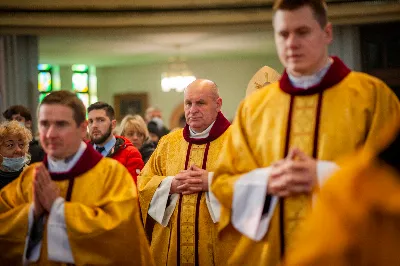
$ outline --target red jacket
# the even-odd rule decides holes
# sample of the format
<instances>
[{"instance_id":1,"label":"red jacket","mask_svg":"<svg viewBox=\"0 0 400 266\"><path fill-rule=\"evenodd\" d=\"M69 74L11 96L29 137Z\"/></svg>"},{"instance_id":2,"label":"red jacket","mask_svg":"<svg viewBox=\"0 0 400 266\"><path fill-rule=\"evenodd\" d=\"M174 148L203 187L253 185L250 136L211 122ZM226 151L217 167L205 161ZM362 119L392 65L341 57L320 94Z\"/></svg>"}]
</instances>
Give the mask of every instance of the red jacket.
<instances>
[{"instance_id":1,"label":"red jacket","mask_svg":"<svg viewBox=\"0 0 400 266\"><path fill-rule=\"evenodd\" d=\"M121 136L116 136L116 143L107 156L112 158L118 161L126 167L131 174L136 184L137 182L137 176L144 166L144 161L143 163L142 157L139 151L133 145L129 140Z\"/></svg>"}]
</instances>

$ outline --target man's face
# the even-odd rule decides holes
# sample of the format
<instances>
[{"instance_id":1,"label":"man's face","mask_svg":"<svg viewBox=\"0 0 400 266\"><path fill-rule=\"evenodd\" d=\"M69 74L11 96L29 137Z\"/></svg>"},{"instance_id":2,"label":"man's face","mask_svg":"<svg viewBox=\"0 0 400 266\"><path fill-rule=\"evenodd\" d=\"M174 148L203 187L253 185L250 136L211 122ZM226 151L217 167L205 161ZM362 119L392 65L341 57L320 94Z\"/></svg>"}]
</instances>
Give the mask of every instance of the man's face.
<instances>
[{"instance_id":1,"label":"man's face","mask_svg":"<svg viewBox=\"0 0 400 266\"><path fill-rule=\"evenodd\" d=\"M216 99L214 95L208 90L204 88L200 87L192 87L188 88L184 95L184 107L186 122L193 130L199 133L203 131L213 123L216 119L217 115L221 108L222 102L221 98Z\"/></svg>"},{"instance_id":2,"label":"man's face","mask_svg":"<svg viewBox=\"0 0 400 266\"><path fill-rule=\"evenodd\" d=\"M114 120L110 120L110 119L107 115L105 110L101 109L99 110L93 110L88 113L88 120L89 134L92 141L96 144L104 144L108 139L111 136L112 132L116 125L116 121Z\"/></svg>"},{"instance_id":3,"label":"man's face","mask_svg":"<svg viewBox=\"0 0 400 266\"><path fill-rule=\"evenodd\" d=\"M327 54L327 47L332 40L332 26L328 23L323 30L315 18L312 10L309 6L305 6L292 11L286 10L278 10L273 19L275 37L275 41L279 57L282 63L290 74L297 76L314 74L326 64Z\"/></svg>"},{"instance_id":4,"label":"man's face","mask_svg":"<svg viewBox=\"0 0 400 266\"><path fill-rule=\"evenodd\" d=\"M77 125L73 117L74 113L70 107L58 104L44 104L40 106L38 119L39 125L39 131L41 143L45 152L51 157L57 159L65 159L75 154L78 150L82 140L82 136L86 130L87 124L86 120L79 125Z\"/></svg>"}]
</instances>

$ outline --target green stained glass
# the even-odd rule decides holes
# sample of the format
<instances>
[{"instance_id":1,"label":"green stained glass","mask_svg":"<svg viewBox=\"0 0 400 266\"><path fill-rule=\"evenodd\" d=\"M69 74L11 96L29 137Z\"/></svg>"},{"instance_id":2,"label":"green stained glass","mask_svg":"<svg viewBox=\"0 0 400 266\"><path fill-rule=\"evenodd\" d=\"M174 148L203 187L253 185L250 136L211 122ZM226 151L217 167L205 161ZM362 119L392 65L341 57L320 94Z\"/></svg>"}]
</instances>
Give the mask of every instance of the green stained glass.
<instances>
[{"instance_id":1,"label":"green stained glass","mask_svg":"<svg viewBox=\"0 0 400 266\"><path fill-rule=\"evenodd\" d=\"M74 64L76 65L72 65L72 71L75 72L87 72L89 67L87 65L81 64Z\"/></svg>"},{"instance_id":2,"label":"green stained glass","mask_svg":"<svg viewBox=\"0 0 400 266\"><path fill-rule=\"evenodd\" d=\"M52 89L52 77L50 72L39 72L38 77L38 90L41 92L50 92Z\"/></svg>"},{"instance_id":3,"label":"green stained glass","mask_svg":"<svg viewBox=\"0 0 400 266\"><path fill-rule=\"evenodd\" d=\"M38 70L41 71L50 71L52 67L51 66L50 64L39 64L38 66Z\"/></svg>"}]
</instances>

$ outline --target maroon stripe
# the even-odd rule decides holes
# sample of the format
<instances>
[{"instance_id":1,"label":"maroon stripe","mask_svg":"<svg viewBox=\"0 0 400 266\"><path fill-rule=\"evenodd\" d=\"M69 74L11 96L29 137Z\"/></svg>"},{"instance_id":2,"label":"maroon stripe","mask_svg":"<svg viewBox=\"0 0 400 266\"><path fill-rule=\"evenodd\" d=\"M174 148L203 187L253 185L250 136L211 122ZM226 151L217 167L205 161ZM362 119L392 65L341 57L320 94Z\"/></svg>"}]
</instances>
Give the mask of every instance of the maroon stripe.
<instances>
[{"instance_id":1,"label":"maroon stripe","mask_svg":"<svg viewBox=\"0 0 400 266\"><path fill-rule=\"evenodd\" d=\"M182 195L180 195L179 200L178 206L177 223L177 265L179 266L180 264L180 244L181 246L180 239L180 227L181 211L182 199Z\"/></svg>"},{"instance_id":2,"label":"maroon stripe","mask_svg":"<svg viewBox=\"0 0 400 266\"><path fill-rule=\"evenodd\" d=\"M280 217L279 221L280 225L280 246L281 258L283 258L285 254L285 241L284 214L285 209L284 202L284 198L280 198L280 205L279 203L280 208L279 217ZM291 95L290 100L287 128L286 133L285 146L284 153L284 157L286 157L289 151L289 146L291 129L293 110L294 101L295 99L293 95Z\"/></svg>"},{"instance_id":3,"label":"maroon stripe","mask_svg":"<svg viewBox=\"0 0 400 266\"><path fill-rule=\"evenodd\" d=\"M201 197L202 193L198 193L197 198L196 206L195 223L195 266L199 266L199 254L198 249L199 249L198 245L199 237L199 213Z\"/></svg>"},{"instance_id":4,"label":"maroon stripe","mask_svg":"<svg viewBox=\"0 0 400 266\"><path fill-rule=\"evenodd\" d=\"M317 109L315 126L314 135L313 151L312 156L316 159L318 155L318 149L319 131L320 123L322 104L323 94L321 91L318 96L318 100Z\"/></svg>"},{"instance_id":5,"label":"maroon stripe","mask_svg":"<svg viewBox=\"0 0 400 266\"><path fill-rule=\"evenodd\" d=\"M186 156L185 165L184 169L187 170L190 156L191 146L192 148L192 143L189 143Z\"/></svg>"},{"instance_id":6,"label":"maroon stripe","mask_svg":"<svg viewBox=\"0 0 400 266\"><path fill-rule=\"evenodd\" d=\"M69 183L66 197L66 201L70 201L71 200L72 192L74 184L74 182L75 178L73 178L69 180Z\"/></svg>"},{"instance_id":7,"label":"maroon stripe","mask_svg":"<svg viewBox=\"0 0 400 266\"><path fill-rule=\"evenodd\" d=\"M209 148L210 147L210 143L209 141L206 145L204 156L202 165L202 169L206 170L204 169L206 169L206 165L207 161Z\"/></svg>"}]
</instances>

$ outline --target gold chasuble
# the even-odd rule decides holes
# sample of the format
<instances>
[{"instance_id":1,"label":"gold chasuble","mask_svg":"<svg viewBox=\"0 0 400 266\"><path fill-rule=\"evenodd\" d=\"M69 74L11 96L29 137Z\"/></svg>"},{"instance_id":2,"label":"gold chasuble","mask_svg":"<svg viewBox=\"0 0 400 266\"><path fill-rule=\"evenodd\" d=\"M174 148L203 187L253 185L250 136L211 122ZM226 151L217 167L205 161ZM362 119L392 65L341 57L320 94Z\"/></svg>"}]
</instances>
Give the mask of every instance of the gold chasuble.
<instances>
[{"instance_id":1,"label":"gold chasuble","mask_svg":"<svg viewBox=\"0 0 400 266\"><path fill-rule=\"evenodd\" d=\"M139 197L143 221L150 240L150 245L157 265L198 265L202 266L225 265L229 254L229 250L226 244L217 242L217 225L213 223L206 202L207 193L199 193L187 195L180 195L168 224L165 227L155 221L148 214L152 198L160 184L168 176L175 176L182 170L190 168L193 164L210 172L214 171L216 162L229 130L230 122L219 112L217 118L207 138L199 139L190 138L190 134L188 125L182 130L175 131L163 137L140 175L138 181Z\"/></svg>"},{"instance_id":2,"label":"gold chasuble","mask_svg":"<svg viewBox=\"0 0 400 266\"><path fill-rule=\"evenodd\" d=\"M397 96L381 81L366 74L351 71L335 56L332 64L320 83L308 89L293 88L286 71L280 81L272 84L246 98L241 104L224 147L213 179L212 190L222 206L219 228L219 235L222 241L236 237L240 237L233 255L229 261L229 265L277 265L284 253L291 245L293 233L309 211L311 204L311 195L301 195L280 199L274 212L266 235L258 242L238 233L233 227L231 221L233 193L234 184L242 175L258 168L269 167L273 163L285 157L291 147L297 147L310 156L320 160L337 162L340 156L348 154L363 146L375 145L377 134L389 117L400 115L400 108Z\"/></svg>"},{"instance_id":3,"label":"gold chasuble","mask_svg":"<svg viewBox=\"0 0 400 266\"><path fill-rule=\"evenodd\" d=\"M154 265L145 234L141 222L136 189L131 176L124 166L112 159L104 158L89 145L76 164L69 172L61 173L50 173L52 179L60 189L60 195L65 199L64 210L65 221L68 239L75 265ZM23 171L20 177L12 182L0 192L0 265L22 265L25 243L28 232L28 213L33 201L33 180L37 164L33 164ZM39 260L29 265L68 265L63 263L48 260L47 243L47 224L45 224ZM47 157L43 162L47 167ZM47 214L45 220L49 220Z\"/></svg>"},{"instance_id":4,"label":"gold chasuble","mask_svg":"<svg viewBox=\"0 0 400 266\"><path fill-rule=\"evenodd\" d=\"M382 142L392 142L378 152L363 152L347 162L345 166L330 179L322 189L312 214L301 229L293 251L287 254L285 266L306 266L329 265L341 266L364 265L400 265L399 247L400 243L400 120L394 125L397 129L395 134L385 138Z\"/></svg>"}]
</instances>

